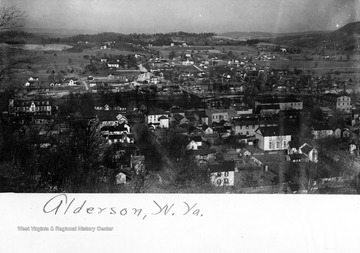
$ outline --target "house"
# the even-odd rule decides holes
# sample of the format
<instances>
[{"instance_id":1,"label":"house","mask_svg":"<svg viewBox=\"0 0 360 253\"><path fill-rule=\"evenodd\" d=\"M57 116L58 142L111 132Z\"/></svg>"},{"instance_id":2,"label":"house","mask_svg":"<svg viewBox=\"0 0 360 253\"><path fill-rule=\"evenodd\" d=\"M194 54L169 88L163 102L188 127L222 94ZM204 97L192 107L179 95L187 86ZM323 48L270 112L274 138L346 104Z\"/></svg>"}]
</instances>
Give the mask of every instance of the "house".
<instances>
[{"instance_id":1,"label":"house","mask_svg":"<svg viewBox=\"0 0 360 253\"><path fill-rule=\"evenodd\" d=\"M119 62L108 62L107 64L108 68L119 68L120 66Z\"/></svg>"},{"instance_id":2,"label":"house","mask_svg":"<svg viewBox=\"0 0 360 253\"><path fill-rule=\"evenodd\" d=\"M306 143L305 143L299 147L299 153L303 154L307 157L309 161L317 163L318 161L318 150L315 148Z\"/></svg>"},{"instance_id":3,"label":"house","mask_svg":"<svg viewBox=\"0 0 360 253\"><path fill-rule=\"evenodd\" d=\"M342 112L347 113L351 113L352 107L351 103L351 99L349 96L334 94L329 93L324 95L319 98L319 101L322 106L328 106L333 109Z\"/></svg>"},{"instance_id":4,"label":"house","mask_svg":"<svg viewBox=\"0 0 360 253\"><path fill-rule=\"evenodd\" d=\"M169 128L169 122L168 113L160 109L156 108L151 110L150 111L146 118L146 123L148 124L152 124L157 125L162 128Z\"/></svg>"},{"instance_id":5,"label":"house","mask_svg":"<svg viewBox=\"0 0 360 253\"><path fill-rule=\"evenodd\" d=\"M312 127L312 133L313 139L320 139L329 137L333 137L334 133L334 130L329 125L325 124L319 124Z\"/></svg>"},{"instance_id":6,"label":"house","mask_svg":"<svg viewBox=\"0 0 360 253\"><path fill-rule=\"evenodd\" d=\"M204 111L198 111L194 113L194 117L198 123L199 122L200 124L204 124L209 125L209 118Z\"/></svg>"},{"instance_id":7,"label":"house","mask_svg":"<svg viewBox=\"0 0 360 253\"><path fill-rule=\"evenodd\" d=\"M159 117L160 128L169 128L169 118L166 116L163 116Z\"/></svg>"},{"instance_id":8,"label":"house","mask_svg":"<svg viewBox=\"0 0 360 253\"><path fill-rule=\"evenodd\" d=\"M223 121L228 121L229 119L228 111L225 109L217 109L211 108L213 109L205 109L205 113L208 117L209 121L209 125L210 125L215 122L219 123L220 121L225 120Z\"/></svg>"},{"instance_id":9,"label":"house","mask_svg":"<svg viewBox=\"0 0 360 253\"><path fill-rule=\"evenodd\" d=\"M37 125L50 125L54 120L54 119L51 115L47 115L41 114L39 115L34 115L33 120L34 118L34 124Z\"/></svg>"},{"instance_id":10,"label":"house","mask_svg":"<svg viewBox=\"0 0 360 253\"><path fill-rule=\"evenodd\" d=\"M216 158L216 150L207 148L200 148L202 149L197 149L195 150L191 149L186 151L189 155L193 156L198 163L199 164L205 164L210 162L214 162Z\"/></svg>"},{"instance_id":11,"label":"house","mask_svg":"<svg viewBox=\"0 0 360 253\"><path fill-rule=\"evenodd\" d=\"M255 118L251 118L247 119L248 118L243 119L239 118L241 119L234 119L232 123L232 134L234 135L238 135L255 136L255 132L259 127L268 126L275 126L279 125L276 122L268 120L264 120Z\"/></svg>"},{"instance_id":12,"label":"house","mask_svg":"<svg viewBox=\"0 0 360 253\"><path fill-rule=\"evenodd\" d=\"M64 83L70 86L74 86L78 84L78 79L76 78L66 78L64 81Z\"/></svg>"},{"instance_id":13,"label":"house","mask_svg":"<svg viewBox=\"0 0 360 253\"><path fill-rule=\"evenodd\" d=\"M255 136L258 141L258 148L259 148L265 151L286 150L287 150L289 146L289 142L291 141L291 135L292 133L287 129L282 126L266 126L264 127L259 127L255 132Z\"/></svg>"},{"instance_id":14,"label":"house","mask_svg":"<svg viewBox=\"0 0 360 253\"><path fill-rule=\"evenodd\" d=\"M293 97L285 97L283 98L260 98L255 100L255 108L259 107L257 106L274 105L279 105L280 110L302 110L303 108L303 102Z\"/></svg>"},{"instance_id":15,"label":"house","mask_svg":"<svg viewBox=\"0 0 360 253\"><path fill-rule=\"evenodd\" d=\"M107 125L100 128L100 132L101 132L103 136L108 135L122 135L120 134L125 133L129 134L130 132L130 127L128 124L124 123L121 124L112 126Z\"/></svg>"},{"instance_id":16,"label":"house","mask_svg":"<svg viewBox=\"0 0 360 253\"><path fill-rule=\"evenodd\" d=\"M149 83L151 79L151 78L155 75L149 72L145 72L147 73L142 73L137 77L136 81L141 83L145 82Z\"/></svg>"},{"instance_id":17,"label":"house","mask_svg":"<svg viewBox=\"0 0 360 253\"><path fill-rule=\"evenodd\" d=\"M105 137L109 144L120 143L133 143L133 141L129 138L125 132L121 134L115 134L109 135Z\"/></svg>"},{"instance_id":18,"label":"house","mask_svg":"<svg viewBox=\"0 0 360 253\"><path fill-rule=\"evenodd\" d=\"M234 104L229 107L229 108L235 111L237 115L242 116L249 116L253 114L253 109L249 107L239 105L235 104Z\"/></svg>"},{"instance_id":19,"label":"house","mask_svg":"<svg viewBox=\"0 0 360 253\"><path fill-rule=\"evenodd\" d=\"M125 123L123 122L128 123L128 121L126 117L118 111L114 110L99 110L95 112L96 116L98 119L100 123L99 127L101 128L105 126L117 126L120 124Z\"/></svg>"},{"instance_id":20,"label":"house","mask_svg":"<svg viewBox=\"0 0 360 253\"><path fill-rule=\"evenodd\" d=\"M193 136L190 140L187 146L186 147L187 150L198 150L200 146L201 148L203 143L201 136Z\"/></svg>"},{"instance_id":21,"label":"house","mask_svg":"<svg viewBox=\"0 0 360 253\"><path fill-rule=\"evenodd\" d=\"M31 76L33 77L29 77L28 80L28 81L32 82L30 81L39 81L39 78L35 76Z\"/></svg>"},{"instance_id":22,"label":"house","mask_svg":"<svg viewBox=\"0 0 360 253\"><path fill-rule=\"evenodd\" d=\"M34 100L16 99L12 99L10 100L9 101L9 113L18 116L22 114L39 114L50 115L54 112L54 108L49 100Z\"/></svg>"},{"instance_id":23,"label":"house","mask_svg":"<svg viewBox=\"0 0 360 253\"><path fill-rule=\"evenodd\" d=\"M210 127L207 125L203 125L202 128L204 135L213 135L215 133L214 129Z\"/></svg>"},{"instance_id":24,"label":"house","mask_svg":"<svg viewBox=\"0 0 360 253\"><path fill-rule=\"evenodd\" d=\"M202 148L202 140L200 136L194 136L196 137L192 137L189 141L189 142L186 147L186 150L198 150L201 146Z\"/></svg>"},{"instance_id":25,"label":"house","mask_svg":"<svg viewBox=\"0 0 360 253\"><path fill-rule=\"evenodd\" d=\"M306 155L299 153L295 153L293 154L288 154L287 157L287 161L293 162L295 163L306 162L308 161L308 157Z\"/></svg>"},{"instance_id":26,"label":"house","mask_svg":"<svg viewBox=\"0 0 360 253\"><path fill-rule=\"evenodd\" d=\"M360 145L359 140L357 139L353 139L348 142L348 150L350 154L352 154L359 155Z\"/></svg>"},{"instance_id":27,"label":"house","mask_svg":"<svg viewBox=\"0 0 360 253\"><path fill-rule=\"evenodd\" d=\"M220 164L216 164L208 165L210 173L210 179L212 184L216 186L234 186L235 166L234 162L232 161L226 161Z\"/></svg>"},{"instance_id":28,"label":"house","mask_svg":"<svg viewBox=\"0 0 360 253\"><path fill-rule=\"evenodd\" d=\"M184 117L185 117L185 111L182 109L178 107L175 107L175 106L170 109L170 114L172 117L176 114L178 114Z\"/></svg>"},{"instance_id":29,"label":"house","mask_svg":"<svg viewBox=\"0 0 360 253\"><path fill-rule=\"evenodd\" d=\"M256 113L259 114L264 117L265 116L269 116L278 114L280 111L280 105L276 104L272 105L260 105L256 107Z\"/></svg>"},{"instance_id":30,"label":"house","mask_svg":"<svg viewBox=\"0 0 360 253\"><path fill-rule=\"evenodd\" d=\"M173 122L175 122L175 123L180 125L186 123L187 121L187 120L183 115L179 114L173 114L172 119L173 117Z\"/></svg>"},{"instance_id":31,"label":"house","mask_svg":"<svg viewBox=\"0 0 360 253\"><path fill-rule=\"evenodd\" d=\"M336 128L334 131L334 137L337 138L341 138L342 134L341 136L342 131L341 128Z\"/></svg>"}]
</instances>

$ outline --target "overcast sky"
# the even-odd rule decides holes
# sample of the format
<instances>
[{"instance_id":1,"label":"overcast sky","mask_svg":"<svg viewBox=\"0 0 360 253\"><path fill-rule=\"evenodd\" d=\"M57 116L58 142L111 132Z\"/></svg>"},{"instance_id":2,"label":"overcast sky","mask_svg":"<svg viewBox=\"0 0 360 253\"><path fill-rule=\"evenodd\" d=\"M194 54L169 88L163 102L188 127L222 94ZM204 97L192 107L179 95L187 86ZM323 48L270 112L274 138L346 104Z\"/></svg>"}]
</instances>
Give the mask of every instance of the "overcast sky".
<instances>
[{"instance_id":1,"label":"overcast sky","mask_svg":"<svg viewBox=\"0 0 360 253\"><path fill-rule=\"evenodd\" d=\"M111 31L123 33L149 33L182 31L191 32L214 32L219 33L235 31L248 32L294 32L320 30L333 30L346 24L346 23L360 20L360 0L0 0L2 4L8 5L12 3L27 13L26 26L30 28L53 28L82 29L98 31Z\"/></svg>"}]
</instances>

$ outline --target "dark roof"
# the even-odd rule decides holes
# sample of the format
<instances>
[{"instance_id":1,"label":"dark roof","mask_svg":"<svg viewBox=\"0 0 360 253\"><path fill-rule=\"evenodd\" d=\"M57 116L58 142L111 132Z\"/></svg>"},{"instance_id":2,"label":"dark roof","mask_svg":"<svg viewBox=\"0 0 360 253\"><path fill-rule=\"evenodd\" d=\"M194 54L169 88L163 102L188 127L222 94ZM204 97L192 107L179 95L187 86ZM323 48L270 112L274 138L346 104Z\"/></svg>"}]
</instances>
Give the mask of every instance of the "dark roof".
<instances>
[{"instance_id":1,"label":"dark roof","mask_svg":"<svg viewBox=\"0 0 360 253\"><path fill-rule=\"evenodd\" d=\"M122 134L120 135L110 135L109 134L108 139L112 140L113 139L121 139L126 135Z\"/></svg>"},{"instance_id":2,"label":"dark roof","mask_svg":"<svg viewBox=\"0 0 360 253\"><path fill-rule=\"evenodd\" d=\"M197 150L188 150L187 153L191 155L202 155L215 154L216 152L216 150L212 149L199 149Z\"/></svg>"},{"instance_id":3,"label":"dark roof","mask_svg":"<svg viewBox=\"0 0 360 253\"><path fill-rule=\"evenodd\" d=\"M114 126L105 126L101 128L101 131L124 131L128 129L125 128L125 124L120 124L122 125Z\"/></svg>"},{"instance_id":4,"label":"dark roof","mask_svg":"<svg viewBox=\"0 0 360 253\"><path fill-rule=\"evenodd\" d=\"M224 161L223 163L219 164L215 164L209 165L209 168L211 173L222 172L231 171L235 171L234 161Z\"/></svg>"},{"instance_id":5,"label":"dark roof","mask_svg":"<svg viewBox=\"0 0 360 253\"><path fill-rule=\"evenodd\" d=\"M161 115L166 114L167 116L167 114L164 110L157 108L153 108L155 109L151 109L148 114L149 115Z\"/></svg>"},{"instance_id":6,"label":"dark roof","mask_svg":"<svg viewBox=\"0 0 360 253\"><path fill-rule=\"evenodd\" d=\"M167 119L169 118L165 116L161 116L160 118L159 116L159 120L166 119Z\"/></svg>"},{"instance_id":7,"label":"dark roof","mask_svg":"<svg viewBox=\"0 0 360 253\"><path fill-rule=\"evenodd\" d=\"M284 98L262 98L256 99L257 102L264 103L281 103L298 102L302 102L296 98L290 97L286 97Z\"/></svg>"},{"instance_id":8,"label":"dark roof","mask_svg":"<svg viewBox=\"0 0 360 253\"><path fill-rule=\"evenodd\" d=\"M185 118L185 117L179 114L174 114L174 116L173 116L176 121L180 121Z\"/></svg>"},{"instance_id":9,"label":"dark roof","mask_svg":"<svg viewBox=\"0 0 360 253\"><path fill-rule=\"evenodd\" d=\"M280 110L280 108L279 104L271 104L269 105L261 105L256 108L259 110Z\"/></svg>"},{"instance_id":10,"label":"dark roof","mask_svg":"<svg viewBox=\"0 0 360 253\"><path fill-rule=\"evenodd\" d=\"M303 154L300 154L296 153L294 154L290 154L289 156L291 160L299 160L304 159L307 157Z\"/></svg>"},{"instance_id":11,"label":"dark roof","mask_svg":"<svg viewBox=\"0 0 360 253\"><path fill-rule=\"evenodd\" d=\"M226 129L224 128L217 128L216 130L219 134L228 133L230 132Z\"/></svg>"},{"instance_id":12,"label":"dark roof","mask_svg":"<svg viewBox=\"0 0 360 253\"><path fill-rule=\"evenodd\" d=\"M182 109L178 108L171 108L170 111L172 113L184 113L186 112Z\"/></svg>"},{"instance_id":13,"label":"dark roof","mask_svg":"<svg viewBox=\"0 0 360 253\"><path fill-rule=\"evenodd\" d=\"M320 130L320 131L323 130L333 130L332 127L328 126L330 125L324 124L317 124L319 125L314 125L313 128L313 130L317 130L315 131Z\"/></svg>"},{"instance_id":14,"label":"dark roof","mask_svg":"<svg viewBox=\"0 0 360 253\"><path fill-rule=\"evenodd\" d=\"M194 137L190 138L196 142L202 142L202 140L201 136L192 136Z\"/></svg>"},{"instance_id":15,"label":"dark roof","mask_svg":"<svg viewBox=\"0 0 360 253\"><path fill-rule=\"evenodd\" d=\"M260 131L263 137L264 136L277 136L290 135L294 133L290 130L281 126L271 126L269 127L259 127L257 131Z\"/></svg>"},{"instance_id":16,"label":"dark roof","mask_svg":"<svg viewBox=\"0 0 360 253\"><path fill-rule=\"evenodd\" d=\"M120 114L122 115L124 114L117 110L109 110L107 111L97 111L95 112L98 117L99 120L102 121L115 121L117 120L116 116Z\"/></svg>"},{"instance_id":17,"label":"dark roof","mask_svg":"<svg viewBox=\"0 0 360 253\"><path fill-rule=\"evenodd\" d=\"M310 146L311 145L305 144L301 149L302 153L306 154L310 154L308 153L314 148Z\"/></svg>"}]
</instances>

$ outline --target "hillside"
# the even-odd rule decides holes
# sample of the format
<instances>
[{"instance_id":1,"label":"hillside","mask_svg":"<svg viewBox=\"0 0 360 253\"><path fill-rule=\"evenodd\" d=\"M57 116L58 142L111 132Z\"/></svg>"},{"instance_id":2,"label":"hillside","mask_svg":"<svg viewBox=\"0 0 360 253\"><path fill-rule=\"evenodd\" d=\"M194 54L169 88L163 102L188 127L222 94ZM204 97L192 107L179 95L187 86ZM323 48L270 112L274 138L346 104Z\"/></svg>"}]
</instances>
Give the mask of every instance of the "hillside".
<instances>
[{"instance_id":1,"label":"hillside","mask_svg":"<svg viewBox=\"0 0 360 253\"><path fill-rule=\"evenodd\" d=\"M291 46L301 47L316 48L333 48L336 46L337 50L349 51L353 51L354 49L358 48L359 42L360 26L360 22L353 22L355 23L350 23L334 31L324 32L314 32L302 33L294 34L290 36L279 36L269 40L264 40L269 42Z\"/></svg>"}]
</instances>

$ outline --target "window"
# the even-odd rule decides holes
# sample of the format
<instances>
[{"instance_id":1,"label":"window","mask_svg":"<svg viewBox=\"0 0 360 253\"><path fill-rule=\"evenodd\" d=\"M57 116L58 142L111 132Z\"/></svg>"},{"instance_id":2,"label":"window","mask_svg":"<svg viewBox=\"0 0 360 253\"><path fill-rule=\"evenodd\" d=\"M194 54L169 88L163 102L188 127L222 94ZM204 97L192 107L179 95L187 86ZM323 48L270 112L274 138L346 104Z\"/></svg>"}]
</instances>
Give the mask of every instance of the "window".
<instances>
[{"instance_id":1,"label":"window","mask_svg":"<svg viewBox=\"0 0 360 253\"><path fill-rule=\"evenodd\" d=\"M222 182L221 178L220 180L219 178L216 182L217 185L220 186Z\"/></svg>"},{"instance_id":2,"label":"window","mask_svg":"<svg viewBox=\"0 0 360 253\"><path fill-rule=\"evenodd\" d=\"M221 172L218 172L217 175L217 177L221 177L222 173L221 175Z\"/></svg>"},{"instance_id":3,"label":"window","mask_svg":"<svg viewBox=\"0 0 360 253\"><path fill-rule=\"evenodd\" d=\"M228 177L229 176L229 172L227 170L224 174L225 177Z\"/></svg>"},{"instance_id":4,"label":"window","mask_svg":"<svg viewBox=\"0 0 360 253\"><path fill-rule=\"evenodd\" d=\"M284 145L283 148L286 148L287 144L286 140L284 140L283 145Z\"/></svg>"},{"instance_id":5,"label":"window","mask_svg":"<svg viewBox=\"0 0 360 253\"><path fill-rule=\"evenodd\" d=\"M276 144L276 149L279 149L280 147L280 141L277 141Z\"/></svg>"},{"instance_id":6,"label":"window","mask_svg":"<svg viewBox=\"0 0 360 253\"><path fill-rule=\"evenodd\" d=\"M229 184L229 181L226 177L224 180L224 184Z\"/></svg>"},{"instance_id":7,"label":"window","mask_svg":"<svg viewBox=\"0 0 360 253\"><path fill-rule=\"evenodd\" d=\"M269 149L272 149L272 143L273 142L269 141Z\"/></svg>"}]
</instances>

